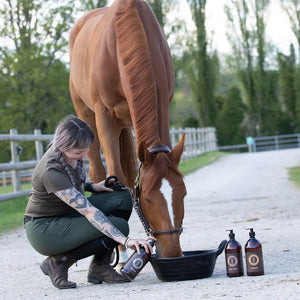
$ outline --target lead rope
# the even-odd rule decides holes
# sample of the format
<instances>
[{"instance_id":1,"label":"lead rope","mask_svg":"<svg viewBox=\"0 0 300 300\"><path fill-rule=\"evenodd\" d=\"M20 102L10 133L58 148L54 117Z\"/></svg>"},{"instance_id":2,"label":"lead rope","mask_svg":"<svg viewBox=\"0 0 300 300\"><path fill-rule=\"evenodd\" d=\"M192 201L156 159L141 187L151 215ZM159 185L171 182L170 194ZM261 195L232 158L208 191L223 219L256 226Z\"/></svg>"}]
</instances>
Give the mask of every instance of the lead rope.
<instances>
[{"instance_id":1,"label":"lead rope","mask_svg":"<svg viewBox=\"0 0 300 300\"><path fill-rule=\"evenodd\" d=\"M135 196L134 198L132 194L132 202L138 216L142 224L147 235L147 236L151 236L152 231L148 223L143 214L139 199L140 199L140 177L141 163L139 166L138 173L136 178L134 187L135 189Z\"/></svg>"}]
</instances>

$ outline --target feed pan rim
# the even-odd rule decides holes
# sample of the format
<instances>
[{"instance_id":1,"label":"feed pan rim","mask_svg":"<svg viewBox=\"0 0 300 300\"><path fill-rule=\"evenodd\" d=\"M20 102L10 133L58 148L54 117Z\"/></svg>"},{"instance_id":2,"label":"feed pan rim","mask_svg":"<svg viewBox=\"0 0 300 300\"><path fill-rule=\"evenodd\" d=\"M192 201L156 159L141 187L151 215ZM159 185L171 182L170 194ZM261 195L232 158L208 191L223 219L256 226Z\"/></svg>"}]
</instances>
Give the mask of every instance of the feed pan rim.
<instances>
[{"instance_id":1,"label":"feed pan rim","mask_svg":"<svg viewBox=\"0 0 300 300\"><path fill-rule=\"evenodd\" d=\"M187 254L188 255L183 255L179 257L175 257L163 258L158 257L157 254L153 254L151 255L150 260L163 261L163 260L167 261L178 260L182 260L191 258L195 258L203 256L208 256L212 254L219 256L222 252L224 249L227 242L227 240L223 240L220 244L218 248L209 250L196 250L186 251L182 251L183 254Z\"/></svg>"},{"instance_id":2,"label":"feed pan rim","mask_svg":"<svg viewBox=\"0 0 300 300\"><path fill-rule=\"evenodd\" d=\"M168 261L175 260L181 260L190 258L194 258L208 255L212 254L216 254L218 249L214 249L216 250L204 250L182 251L183 255L179 257L173 257L163 258L157 257L157 254L153 254L151 255L151 259L158 260L164 260Z\"/></svg>"}]
</instances>

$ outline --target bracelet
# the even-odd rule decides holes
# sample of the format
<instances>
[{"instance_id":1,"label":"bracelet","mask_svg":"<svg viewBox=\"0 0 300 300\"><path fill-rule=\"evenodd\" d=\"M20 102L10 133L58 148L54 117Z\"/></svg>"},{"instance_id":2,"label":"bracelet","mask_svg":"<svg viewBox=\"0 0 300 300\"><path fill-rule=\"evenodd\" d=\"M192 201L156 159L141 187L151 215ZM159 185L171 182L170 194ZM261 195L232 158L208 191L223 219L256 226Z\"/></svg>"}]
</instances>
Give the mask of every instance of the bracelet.
<instances>
[{"instance_id":1,"label":"bracelet","mask_svg":"<svg viewBox=\"0 0 300 300\"><path fill-rule=\"evenodd\" d=\"M130 237L127 237L125 241L124 245L126 249L128 248L128 244L131 239Z\"/></svg>"},{"instance_id":2,"label":"bracelet","mask_svg":"<svg viewBox=\"0 0 300 300\"><path fill-rule=\"evenodd\" d=\"M90 182L86 182L85 187L85 191L88 191L94 194L95 193L97 192L95 191L92 184L94 183Z\"/></svg>"}]
</instances>

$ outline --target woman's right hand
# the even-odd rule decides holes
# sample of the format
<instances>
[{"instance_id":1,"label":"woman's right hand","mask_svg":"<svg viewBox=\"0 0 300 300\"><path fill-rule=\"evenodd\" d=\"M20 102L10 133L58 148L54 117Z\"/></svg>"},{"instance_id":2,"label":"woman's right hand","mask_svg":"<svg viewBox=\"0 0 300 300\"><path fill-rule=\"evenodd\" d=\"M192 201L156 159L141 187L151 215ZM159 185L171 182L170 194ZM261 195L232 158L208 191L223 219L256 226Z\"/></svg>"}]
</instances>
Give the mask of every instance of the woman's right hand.
<instances>
[{"instance_id":1,"label":"woman's right hand","mask_svg":"<svg viewBox=\"0 0 300 300\"><path fill-rule=\"evenodd\" d=\"M126 246L131 249L134 250L136 250L140 255L140 246L141 246L145 249L146 253L152 253L152 249L153 250L149 242L151 240L156 240L152 237L148 237L147 239L140 239L128 238L127 244Z\"/></svg>"}]
</instances>

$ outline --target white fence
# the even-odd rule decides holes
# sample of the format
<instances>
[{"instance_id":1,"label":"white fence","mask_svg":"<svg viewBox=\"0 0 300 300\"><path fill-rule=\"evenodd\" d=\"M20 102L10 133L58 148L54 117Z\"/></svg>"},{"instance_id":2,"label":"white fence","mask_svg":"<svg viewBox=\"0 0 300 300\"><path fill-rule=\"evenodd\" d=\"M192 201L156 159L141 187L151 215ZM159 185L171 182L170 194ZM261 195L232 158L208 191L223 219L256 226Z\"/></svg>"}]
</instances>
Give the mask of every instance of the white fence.
<instances>
[{"instance_id":1,"label":"white fence","mask_svg":"<svg viewBox=\"0 0 300 300\"><path fill-rule=\"evenodd\" d=\"M2 185L6 185L8 181L12 182L14 189L14 193L4 194L0 195L0 202L29 195L31 190L21 190L21 185L22 177L30 177L33 169L37 163L41 158L43 154L43 149L42 142L46 141L50 142L53 138L53 135L49 134L41 134L40 130L35 130L33 135L18 134L17 129L11 129L9 134L0 134L0 141L9 141L11 146L11 162L7 163L0 163L0 181ZM169 130L172 144L172 149L178 142L184 132L185 134L185 145L182 157L183 160L198 156L206 152L217 151L217 144L216 131L214 127L209 127L205 128L196 128L174 129ZM36 160L28 161L20 161L21 148L18 143L21 141L31 141L35 142L36 156Z\"/></svg>"}]
</instances>

